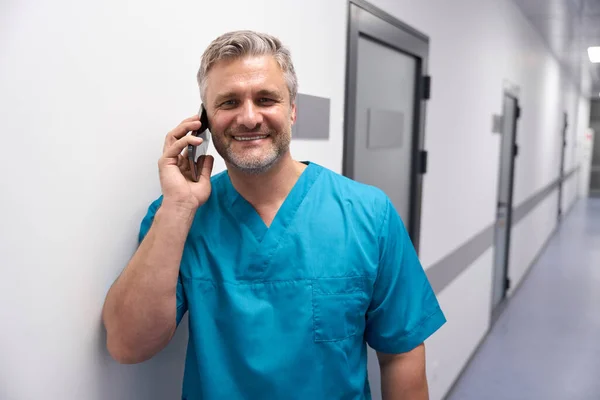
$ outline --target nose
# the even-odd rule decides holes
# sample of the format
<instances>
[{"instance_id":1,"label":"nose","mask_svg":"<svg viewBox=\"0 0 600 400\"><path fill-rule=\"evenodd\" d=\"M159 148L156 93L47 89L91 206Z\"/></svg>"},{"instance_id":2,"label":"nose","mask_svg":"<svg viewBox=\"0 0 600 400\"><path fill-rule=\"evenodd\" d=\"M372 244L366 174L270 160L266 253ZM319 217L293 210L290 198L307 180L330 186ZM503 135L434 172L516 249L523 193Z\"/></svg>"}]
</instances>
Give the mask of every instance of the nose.
<instances>
[{"instance_id":1,"label":"nose","mask_svg":"<svg viewBox=\"0 0 600 400\"><path fill-rule=\"evenodd\" d=\"M262 123L262 115L257 107L252 100L248 100L243 103L242 107L239 108L240 112L238 115L238 124L244 126L248 129L251 130L255 128Z\"/></svg>"}]
</instances>

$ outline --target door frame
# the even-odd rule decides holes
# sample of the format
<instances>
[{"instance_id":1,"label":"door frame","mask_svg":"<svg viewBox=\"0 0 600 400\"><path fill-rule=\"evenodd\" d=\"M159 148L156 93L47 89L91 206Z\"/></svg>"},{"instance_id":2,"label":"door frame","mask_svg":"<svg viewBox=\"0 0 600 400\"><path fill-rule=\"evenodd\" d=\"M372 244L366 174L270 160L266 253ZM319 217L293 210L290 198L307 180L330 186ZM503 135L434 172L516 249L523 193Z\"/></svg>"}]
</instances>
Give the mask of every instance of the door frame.
<instances>
[{"instance_id":1,"label":"door frame","mask_svg":"<svg viewBox=\"0 0 600 400\"><path fill-rule=\"evenodd\" d=\"M507 97L514 99L516 108L513 121L511 121L513 130L512 150L513 154L511 158L512 165L510 169L508 193L507 209L505 231L504 261L502 281L503 281L502 298L496 306L493 302L496 282L492 282L491 307L492 323L498 318L504 308L507 295L511 285L509 275L510 255L514 201L514 188L516 165L516 158L518 155L518 122L521 116L521 108L519 98L519 90L516 86L505 85L502 96L502 125L509 122L505 120L506 114L506 110L504 110L504 99ZM500 154L498 168L498 177L497 194L495 199L496 205L496 215L498 215L500 190L502 183L501 179L502 163L502 141L500 147ZM495 225L499 222L496 216ZM495 256L493 268L496 268L495 261ZM494 228L494 235L498 231ZM495 247L493 251L498 251ZM496 237L493 242L496 243Z\"/></svg>"},{"instance_id":2,"label":"door frame","mask_svg":"<svg viewBox=\"0 0 600 400\"><path fill-rule=\"evenodd\" d=\"M429 48L429 37L418 31L382 10L363 0L348 0L348 19L346 65L346 76L344 106L344 132L342 166L342 174L354 180L355 122L357 83L356 85L357 71L358 43L359 35L364 35L377 42L413 57L416 59L416 72L415 97L413 115L413 130L411 170L411 192L409 196L409 220L404 222L414 247L419 252L423 175L426 171L427 154L424 148L425 118L426 112L426 100L429 90L429 81L423 78L428 75ZM402 47L398 46L398 41L402 41Z\"/></svg>"},{"instance_id":3,"label":"door frame","mask_svg":"<svg viewBox=\"0 0 600 400\"><path fill-rule=\"evenodd\" d=\"M559 222L562 218L563 211L562 208L562 201L564 178L564 168L566 152L568 121L568 116L567 112L563 112L564 119L564 123L562 127L561 136L561 158L559 176L558 201L558 205L557 218Z\"/></svg>"}]
</instances>

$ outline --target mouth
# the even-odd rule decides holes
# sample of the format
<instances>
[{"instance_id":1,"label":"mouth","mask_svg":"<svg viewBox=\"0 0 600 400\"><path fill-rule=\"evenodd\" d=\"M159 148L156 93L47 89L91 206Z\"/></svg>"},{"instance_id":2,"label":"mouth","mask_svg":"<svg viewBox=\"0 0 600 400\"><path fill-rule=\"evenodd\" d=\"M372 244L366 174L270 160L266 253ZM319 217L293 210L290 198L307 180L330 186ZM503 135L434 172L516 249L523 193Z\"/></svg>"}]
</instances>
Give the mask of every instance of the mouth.
<instances>
[{"instance_id":1,"label":"mouth","mask_svg":"<svg viewBox=\"0 0 600 400\"><path fill-rule=\"evenodd\" d=\"M270 135L255 135L251 136L233 136L233 139L237 141L254 141L264 139L268 137Z\"/></svg>"}]
</instances>

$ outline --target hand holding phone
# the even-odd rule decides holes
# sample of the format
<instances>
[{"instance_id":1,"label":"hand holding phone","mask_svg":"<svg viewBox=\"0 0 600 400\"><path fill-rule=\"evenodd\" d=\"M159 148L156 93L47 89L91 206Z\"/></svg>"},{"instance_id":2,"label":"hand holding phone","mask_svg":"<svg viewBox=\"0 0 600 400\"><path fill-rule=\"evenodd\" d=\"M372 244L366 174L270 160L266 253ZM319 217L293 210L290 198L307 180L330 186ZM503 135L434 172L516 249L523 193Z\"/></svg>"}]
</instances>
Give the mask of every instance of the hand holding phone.
<instances>
[{"instance_id":1,"label":"hand holding phone","mask_svg":"<svg viewBox=\"0 0 600 400\"><path fill-rule=\"evenodd\" d=\"M197 183L199 179L199 173L196 162L197 156L206 154L210 141L209 130L210 130L207 113L203 104L200 105L199 115L201 126L198 130L192 132L192 135L202 138L204 142L199 146L189 145L187 153L191 172L192 179Z\"/></svg>"},{"instance_id":2,"label":"hand holding phone","mask_svg":"<svg viewBox=\"0 0 600 400\"><path fill-rule=\"evenodd\" d=\"M210 155L205 155L196 163L197 147L205 144L204 149L199 150L204 152L209 139L205 133L209 127L206 116L202 123L197 113L192 117L187 118L172 129L166 135L162 154L158 161L158 166L161 189L163 196L163 204L175 204L179 208L189 207L190 211L193 211L206 202L211 192L211 176L214 158ZM201 107L200 116L204 111ZM198 137L204 134L204 138ZM187 155L189 149L191 154ZM191 178L194 173L194 179Z\"/></svg>"}]
</instances>

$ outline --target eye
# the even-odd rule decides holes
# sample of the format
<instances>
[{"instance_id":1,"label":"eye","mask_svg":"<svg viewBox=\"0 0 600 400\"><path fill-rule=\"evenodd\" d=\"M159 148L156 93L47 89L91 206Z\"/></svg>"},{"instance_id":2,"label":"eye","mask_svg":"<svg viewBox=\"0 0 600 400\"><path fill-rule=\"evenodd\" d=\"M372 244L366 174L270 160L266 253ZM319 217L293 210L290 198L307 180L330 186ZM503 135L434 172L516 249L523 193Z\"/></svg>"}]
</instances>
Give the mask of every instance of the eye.
<instances>
[{"instance_id":1,"label":"eye","mask_svg":"<svg viewBox=\"0 0 600 400\"><path fill-rule=\"evenodd\" d=\"M230 100L228 100L221 103L220 107L227 108L232 108L236 106L237 105L237 101L232 99Z\"/></svg>"},{"instance_id":2,"label":"eye","mask_svg":"<svg viewBox=\"0 0 600 400\"><path fill-rule=\"evenodd\" d=\"M258 102L262 105L270 105L276 102L274 100L270 98L262 97L264 98L260 98Z\"/></svg>"}]
</instances>

